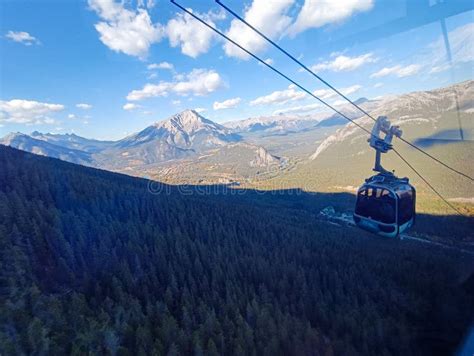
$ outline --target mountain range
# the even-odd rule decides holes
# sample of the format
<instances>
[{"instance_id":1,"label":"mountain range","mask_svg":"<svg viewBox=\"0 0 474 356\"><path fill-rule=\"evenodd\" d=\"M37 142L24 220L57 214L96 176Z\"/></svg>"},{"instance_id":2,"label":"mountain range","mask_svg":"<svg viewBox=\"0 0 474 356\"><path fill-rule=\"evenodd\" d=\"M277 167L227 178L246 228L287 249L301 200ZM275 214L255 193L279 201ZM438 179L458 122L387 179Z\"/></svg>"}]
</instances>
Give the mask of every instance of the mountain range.
<instances>
[{"instance_id":1,"label":"mountain range","mask_svg":"<svg viewBox=\"0 0 474 356\"><path fill-rule=\"evenodd\" d=\"M63 135L41 134L35 132L31 135L32 136L20 133L11 133L1 139L0 143L9 146L36 154L56 158L73 163L86 165L90 165L92 161L91 153L84 150L71 148L58 142L67 142L67 138L71 135Z\"/></svg>"},{"instance_id":2,"label":"mountain range","mask_svg":"<svg viewBox=\"0 0 474 356\"><path fill-rule=\"evenodd\" d=\"M12 133L0 139L0 143L34 153L84 165L175 183L235 183L268 188L275 184L288 184L312 190L334 190L338 187L355 186L370 173L373 162L373 154L366 142L367 135L338 114L323 112L301 116L284 114L253 118L220 124L207 119L193 110L185 110L118 141L102 141L83 138L74 134ZM474 80L443 88L375 99L360 98L355 102L374 117L385 115L395 124L400 125L406 138L421 145L430 152L449 162L460 165L467 160L473 160L472 148L474 105ZM449 184L441 173L430 165L432 163L401 145L400 150L420 166L436 177L453 198L470 197L470 187L463 182L456 181L456 188ZM373 122L351 104L337 105L338 110L369 130ZM413 175L389 154L385 158L388 168L395 168L400 174ZM464 141L459 142L459 121L463 126Z\"/></svg>"},{"instance_id":3,"label":"mountain range","mask_svg":"<svg viewBox=\"0 0 474 356\"><path fill-rule=\"evenodd\" d=\"M283 164L285 160L269 153L264 147L247 142L242 136L230 128L219 124L205 118L193 110L185 110L165 120L157 122L137 133L128 136L118 141L103 141L88 139L72 134L55 134L34 132L30 135L19 133L11 133L0 140L0 144L6 145L37 154L61 159L69 162L137 175L151 174L163 167L169 168L177 164L182 165L187 162L216 160L223 164L229 161L229 157L233 155L239 163L244 163L242 169L250 169ZM245 158L245 162L240 161ZM226 153L222 154L223 149Z\"/></svg>"}]
</instances>

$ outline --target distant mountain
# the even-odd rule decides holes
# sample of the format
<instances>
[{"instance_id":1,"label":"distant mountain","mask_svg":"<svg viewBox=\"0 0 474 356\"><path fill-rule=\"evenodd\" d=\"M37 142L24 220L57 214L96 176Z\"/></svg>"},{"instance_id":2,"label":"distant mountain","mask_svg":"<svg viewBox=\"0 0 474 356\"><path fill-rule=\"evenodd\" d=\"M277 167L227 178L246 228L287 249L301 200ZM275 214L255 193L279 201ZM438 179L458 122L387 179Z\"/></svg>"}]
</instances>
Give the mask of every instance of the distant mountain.
<instances>
[{"instance_id":1,"label":"distant mountain","mask_svg":"<svg viewBox=\"0 0 474 356\"><path fill-rule=\"evenodd\" d=\"M73 133L71 134L61 134L41 133L35 130L30 136L38 140L46 141L47 142L64 147L72 149L84 151L90 153L94 153L99 152L104 149L111 146L115 142L111 141L102 141L93 139L89 139L81 137Z\"/></svg>"},{"instance_id":2,"label":"distant mountain","mask_svg":"<svg viewBox=\"0 0 474 356\"><path fill-rule=\"evenodd\" d=\"M29 135L19 133L7 135L1 142L7 145L27 151L61 159L76 163L86 162L93 165L109 169L119 169L125 167L133 167L189 157L204 151L240 141L241 137L237 134L231 132L228 128L206 119L193 110L186 110L165 120L156 123L137 133L115 142L111 141L103 141L87 139L73 134L59 134L41 133L36 131Z\"/></svg>"},{"instance_id":3,"label":"distant mountain","mask_svg":"<svg viewBox=\"0 0 474 356\"><path fill-rule=\"evenodd\" d=\"M354 101L355 104L360 105L370 100L364 97L362 97Z\"/></svg>"},{"instance_id":4,"label":"distant mountain","mask_svg":"<svg viewBox=\"0 0 474 356\"><path fill-rule=\"evenodd\" d=\"M193 110L186 110L165 120L154 124L146 128L138 133L127 137L117 142L114 147L123 148L127 148L136 147L154 141L161 141L177 148L198 151L221 146L231 142L235 142L240 140L239 136L233 133L227 128L203 117Z\"/></svg>"},{"instance_id":5,"label":"distant mountain","mask_svg":"<svg viewBox=\"0 0 474 356\"><path fill-rule=\"evenodd\" d=\"M193 110L186 110L165 120L156 123L135 134L118 141L114 145L95 156L99 166L104 166L110 169L128 169L145 165L154 164L191 157L207 150L221 147L228 144L240 141L241 137L223 126L218 124L203 117Z\"/></svg>"},{"instance_id":6,"label":"distant mountain","mask_svg":"<svg viewBox=\"0 0 474 356\"><path fill-rule=\"evenodd\" d=\"M245 133L259 132L261 133L272 134L298 132L313 126L325 116L327 116L327 113L303 116L292 116L282 115L264 116L225 123L225 126L240 134Z\"/></svg>"},{"instance_id":7,"label":"distant mountain","mask_svg":"<svg viewBox=\"0 0 474 356\"><path fill-rule=\"evenodd\" d=\"M241 135L229 128L207 119L192 110L186 110L148 127L134 135L130 135L95 157L99 166L131 174L142 174L159 179L166 179L173 176L173 182L187 183L191 182L210 183L226 183L238 181L256 175L261 168L272 167L278 169L287 162L283 159L273 155L260 145L246 142Z\"/></svg>"},{"instance_id":8,"label":"distant mountain","mask_svg":"<svg viewBox=\"0 0 474 356\"><path fill-rule=\"evenodd\" d=\"M457 126L458 120L447 121L442 119L442 113L457 111L458 106L461 111L459 115L465 113L469 114L474 107L474 81L468 81L449 87L428 91L416 92L393 97L389 97L374 101L366 101L360 106L375 118L382 115L389 117L393 124L401 126L405 136L414 137L419 140L425 138L434 138L445 137L443 130L449 130L449 139L454 139L454 134L460 131L453 130L451 126ZM311 157L313 160L333 145L344 145L350 140L354 145L354 140L366 147L365 137L358 128L351 124L348 124L324 140ZM362 116L361 112L354 107L347 106L340 111L352 119L357 119L357 123L370 130L373 124L372 120L366 116ZM467 137L472 137L472 124L465 127ZM338 115L334 115L330 120L339 120Z\"/></svg>"},{"instance_id":9,"label":"distant mountain","mask_svg":"<svg viewBox=\"0 0 474 356\"><path fill-rule=\"evenodd\" d=\"M271 154L262 146L245 142L241 136L230 129L205 118L192 110L186 110L156 123L138 132L118 141L102 141L86 139L73 134L64 135L34 132L30 135L19 134L10 134L2 140L3 144L27 151L68 161L114 171L124 172L131 175L146 175L156 177L159 172L172 170L192 181L200 181L212 172L214 177L208 182L221 182L256 174L256 169L283 164L285 160Z\"/></svg>"},{"instance_id":10,"label":"distant mountain","mask_svg":"<svg viewBox=\"0 0 474 356\"><path fill-rule=\"evenodd\" d=\"M31 152L62 159L68 161L138 176L147 176L172 183L254 183L258 177L258 185L263 182L263 176L273 179L280 177L310 189L324 189L337 186L355 186L372 172L373 152L366 142L367 134L347 122L345 118L327 111L305 116L279 115L250 118L221 125L205 118L193 110L186 110L115 142L86 139L73 134L67 135L43 134L36 131L30 135L13 134L3 139L1 143ZM460 160L460 166L474 158L465 147L474 135L471 123L474 112L474 80L444 88L376 99L359 98L356 103L373 116L386 115L395 124L400 125L406 138L430 150L441 150L435 154L450 162ZM370 130L373 122L352 105L348 103L336 106L340 112ZM459 135L458 120L463 123L465 142L453 147ZM424 168L428 162L415 152L407 151L407 157L414 155L418 165ZM452 197L470 197L464 187L462 191L453 189ZM401 170L396 162L388 162L386 167ZM390 153L384 159L391 159Z\"/></svg>"},{"instance_id":11,"label":"distant mountain","mask_svg":"<svg viewBox=\"0 0 474 356\"><path fill-rule=\"evenodd\" d=\"M283 114L268 116L263 116L228 122L223 125L238 133L286 134L298 132L315 128L337 126L347 124L347 119L342 118L341 116L332 112L324 111L311 114L303 115L287 115ZM371 110L380 103L376 100L371 100L362 97L353 102L367 110ZM360 111L354 108L351 104L347 103L339 108L340 111L351 118L360 117Z\"/></svg>"},{"instance_id":12,"label":"distant mountain","mask_svg":"<svg viewBox=\"0 0 474 356\"><path fill-rule=\"evenodd\" d=\"M90 154L84 151L69 148L58 145L20 133L11 133L0 139L0 144L9 146L36 154L56 158L74 163L85 165L91 165L93 161ZM38 134L34 135L38 137Z\"/></svg>"}]
</instances>

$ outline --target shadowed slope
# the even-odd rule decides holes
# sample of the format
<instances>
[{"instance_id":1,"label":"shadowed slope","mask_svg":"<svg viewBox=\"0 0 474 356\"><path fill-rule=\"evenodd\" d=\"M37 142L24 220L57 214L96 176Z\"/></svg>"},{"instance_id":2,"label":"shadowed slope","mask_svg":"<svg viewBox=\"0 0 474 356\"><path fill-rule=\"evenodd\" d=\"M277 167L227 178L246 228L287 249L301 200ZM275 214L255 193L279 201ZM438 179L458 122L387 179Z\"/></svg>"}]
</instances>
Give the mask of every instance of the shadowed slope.
<instances>
[{"instance_id":1,"label":"shadowed slope","mask_svg":"<svg viewBox=\"0 0 474 356\"><path fill-rule=\"evenodd\" d=\"M0 350L2 354L41 353L135 353L274 354L362 354L367 355L448 353L455 349L468 326L473 305L464 280L470 261L464 255L414 243L376 238L358 230L340 228L314 219L314 208L324 195L295 195L297 191L263 193L252 191L230 192L226 186L217 186L212 194L203 194L202 187L173 187L37 156L0 146L0 283ZM343 203L343 195L330 200Z\"/></svg>"}]
</instances>

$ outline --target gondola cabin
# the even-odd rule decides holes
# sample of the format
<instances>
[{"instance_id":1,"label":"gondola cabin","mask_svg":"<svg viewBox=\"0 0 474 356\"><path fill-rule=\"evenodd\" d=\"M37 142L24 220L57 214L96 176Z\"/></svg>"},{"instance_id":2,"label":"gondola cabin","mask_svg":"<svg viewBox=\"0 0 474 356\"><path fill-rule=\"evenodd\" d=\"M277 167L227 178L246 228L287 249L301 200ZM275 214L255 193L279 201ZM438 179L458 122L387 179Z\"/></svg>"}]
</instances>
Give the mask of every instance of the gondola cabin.
<instances>
[{"instance_id":1,"label":"gondola cabin","mask_svg":"<svg viewBox=\"0 0 474 356\"><path fill-rule=\"evenodd\" d=\"M355 223L361 228L380 235L388 237L396 237L414 224L416 213L415 215L416 192L413 186L410 185L407 178L401 179L389 174L379 174L368 179L358 190L354 218Z\"/></svg>"},{"instance_id":2,"label":"gondola cabin","mask_svg":"<svg viewBox=\"0 0 474 356\"><path fill-rule=\"evenodd\" d=\"M392 126L387 117L383 116L379 116L375 123L368 141L371 147L376 151L374 171L380 173L367 179L363 185L358 189L356 204L353 216L355 223L361 228L380 235L390 237L396 237L414 224L416 212L415 208L416 200L416 192L414 187L409 184L408 178L398 178L392 173L383 168L381 164L381 157L382 153L386 153L392 149L391 141L393 137L402 137L402 132L397 125ZM386 134L383 139L380 134Z\"/></svg>"}]
</instances>

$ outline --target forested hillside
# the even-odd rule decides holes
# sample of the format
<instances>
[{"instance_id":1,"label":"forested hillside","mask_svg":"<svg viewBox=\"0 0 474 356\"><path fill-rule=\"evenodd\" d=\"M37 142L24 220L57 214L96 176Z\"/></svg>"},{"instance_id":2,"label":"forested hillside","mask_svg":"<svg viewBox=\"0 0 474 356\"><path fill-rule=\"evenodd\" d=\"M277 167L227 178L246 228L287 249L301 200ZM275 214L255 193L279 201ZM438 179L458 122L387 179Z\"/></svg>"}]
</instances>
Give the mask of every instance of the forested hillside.
<instances>
[{"instance_id":1,"label":"forested hillside","mask_svg":"<svg viewBox=\"0 0 474 356\"><path fill-rule=\"evenodd\" d=\"M284 192L263 195L250 191L233 194L224 189L215 189L213 194L198 194L203 188L187 187L185 195L177 187L151 186L160 193L152 195L148 181L80 166L0 146L0 355L47 354L175 355L180 354L211 355L221 354L290 355L419 355L448 354L455 351L472 321L474 284L471 257L435 247L404 241L383 239L361 232L316 221L310 212L279 203Z\"/></svg>"}]
</instances>

